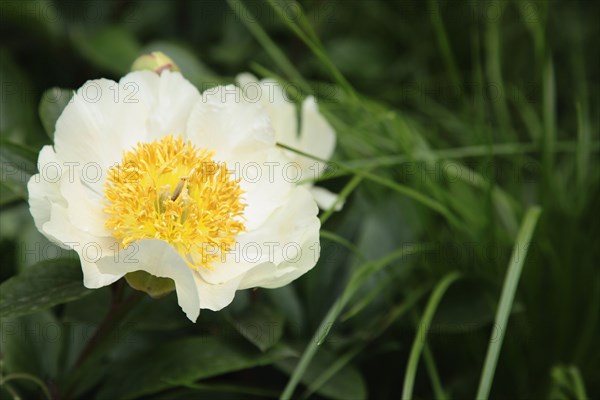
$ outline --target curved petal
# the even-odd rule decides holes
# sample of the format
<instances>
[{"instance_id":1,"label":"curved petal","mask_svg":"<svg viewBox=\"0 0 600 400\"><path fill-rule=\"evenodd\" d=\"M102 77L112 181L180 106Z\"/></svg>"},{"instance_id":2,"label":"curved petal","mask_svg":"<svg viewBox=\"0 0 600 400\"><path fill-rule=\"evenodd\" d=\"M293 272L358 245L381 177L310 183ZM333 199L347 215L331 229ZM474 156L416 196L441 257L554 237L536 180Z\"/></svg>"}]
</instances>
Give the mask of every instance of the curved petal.
<instances>
[{"instance_id":1,"label":"curved petal","mask_svg":"<svg viewBox=\"0 0 600 400\"><path fill-rule=\"evenodd\" d=\"M288 199L290 191L294 188L293 180L289 179L288 175L292 176L294 172L289 160L279 148L272 148L259 153L254 153L253 157L238 161L233 166L235 171L234 176L240 179L240 187L244 191L243 198L247 205L244 211L244 216L247 230L255 230L279 207Z\"/></svg>"},{"instance_id":2,"label":"curved petal","mask_svg":"<svg viewBox=\"0 0 600 400\"><path fill-rule=\"evenodd\" d=\"M38 229L43 232L44 223L51 221L53 215L52 210L63 214L69 218L65 222L84 233L97 238L111 237L111 232L106 229L104 225L105 217L101 198L92 190L83 184L81 180L82 172L80 168L60 163L55 152L51 146L44 146L40 153L38 164L39 173L32 177L28 183L30 210Z\"/></svg>"},{"instance_id":3,"label":"curved petal","mask_svg":"<svg viewBox=\"0 0 600 400\"><path fill-rule=\"evenodd\" d=\"M336 135L334 130L329 123L320 113L316 102L313 96L309 96L304 102L302 106L302 118L300 136L300 149L307 153L322 159L328 160L333 154L335 147L336 139Z\"/></svg>"},{"instance_id":4,"label":"curved petal","mask_svg":"<svg viewBox=\"0 0 600 400\"><path fill-rule=\"evenodd\" d=\"M61 194L59 185L60 175L55 179L48 179L48 171L44 172L46 165L60 165L57 160L55 152L50 145L46 145L41 149L38 159L38 170L42 172L32 176L28 182L29 203L30 211L33 217L36 228L41 231L44 223L50 220L51 216L50 209L52 203L59 203L66 206L64 199Z\"/></svg>"},{"instance_id":5,"label":"curved petal","mask_svg":"<svg viewBox=\"0 0 600 400\"><path fill-rule=\"evenodd\" d=\"M104 237L109 237L113 234L105 226L105 222L107 217L104 211L105 206L103 203L104 199L98 195L98 193L82 183L80 176L82 175L80 169L74 169L74 176L63 177L60 182L60 192L68 205L66 210L70 223L82 231L95 236Z\"/></svg>"},{"instance_id":6,"label":"curved petal","mask_svg":"<svg viewBox=\"0 0 600 400\"><path fill-rule=\"evenodd\" d=\"M80 259L84 278L83 282L85 287L91 289L95 289L110 285L118 280L124 276L124 274L112 274L104 273L100 272L96 263L91 262L80 256Z\"/></svg>"},{"instance_id":7,"label":"curved petal","mask_svg":"<svg viewBox=\"0 0 600 400\"><path fill-rule=\"evenodd\" d=\"M295 103L288 99L283 89L275 80L267 79L259 81L252 74L244 73L237 76L236 80L244 92L249 102L260 102L266 110L271 120L277 142L287 145L294 148L299 146L296 108Z\"/></svg>"},{"instance_id":8,"label":"curved petal","mask_svg":"<svg viewBox=\"0 0 600 400\"><path fill-rule=\"evenodd\" d=\"M97 237L84 232L73 226L67 216L67 210L63 207L57 204L52 204L51 209L51 219L45 223L40 231L50 240L58 244L62 247L74 250L78 253L82 266L84 277L84 285L89 288L98 288L111 284L124 275L121 273L105 273L98 270L96 262L103 257L112 258L118 245L114 238L110 237Z\"/></svg>"},{"instance_id":9,"label":"curved petal","mask_svg":"<svg viewBox=\"0 0 600 400\"><path fill-rule=\"evenodd\" d=\"M316 217L311 217L308 212L294 220L293 231L283 245L280 258L276 258L274 262L264 263L248 271L240 284L240 289L256 287L275 288L285 285L303 275L315 266L320 256L320 244L319 237L320 221ZM310 209L309 202L315 208L311 195L307 192L301 190L298 194L306 210Z\"/></svg>"},{"instance_id":10,"label":"curved petal","mask_svg":"<svg viewBox=\"0 0 600 400\"><path fill-rule=\"evenodd\" d=\"M102 257L97 263L99 270L104 273L115 274L122 274L142 270L158 277L171 278L175 284L178 299L178 303L189 319L194 322L199 315L200 305L199 295L194 276L196 274L186 263L176 250L171 245L161 240L150 239L137 242L131 245L132 249L125 249L113 257Z\"/></svg>"},{"instance_id":11,"label":"curved petal","mask_svg":"<svg viewBox=\"0 0 600 400\"><path fill-rule=\"evenodd\" d=\"M319 225L317 220L312 228L307 229L307 234L300 243L296 255L290 255L281 263L277 265L270 263L265 263L251 270L245 275L239 286L239 289L244 289L256 287L271 288L277 288L288 284L312 269L316 264L320 255L319 230Z\"/></svg>"},{"instance_id":12,"label":"curved petal","mask_svg":"<svg viewBox=\"0 0 600 400\"><path fill-rule=\"evenodd\" d=\"M123 151L132 148L140 141L151 140L166 134L185 134L186 121L191 108L200 97L196 89L178 73L166 71L160 75L147 71L138 71L126 75L119 83L105 79L88 81L78 90L57 121L55 135L55 148L60 159L66 162L75 162L82 166L88 163L97 163L105 170L121 160Z\"/></svg>"},{"instance_id":13,"label":"curved petal","mask_svg":"<svg viewBox=\"0 0 600 400\"><path fill-rule=\"evenodd\" d=\"M188 124L188 137L198 146L215 152L215 159L229 163L233 163L256 152L266 150L275 145L275 138L271 124L266 112L260 104L246 101L240 89L232 85L214 87L204 92L201 99L192 110Z\"/></svg>"},{"instance_id":14,"label":"curved petal","mask_svg":"<svg viewBox=\"0 0 600 400\"><path fill-rule=\"evenodd\" d=\"M225 260L214 265L212 270L204 269L199 270L199 274L209 284L222 284L230 280L246 274L264 264L272 264L278 268L284 265L293 268L289 261L297 258L296 251L303 246L309 236L312 240L316 236L316 241L318 245L318 234L320 225L317 215L318 209L312 197L305 187L298 186L291 192L288 201L271 215L259 229L241 234L235 247L231 252L227 254ZM310 260L303 258L306 254L301 251L303 262L295 265L303 271L311 268L317 263L315 258L309 267Z\"/></svg>"},{"instance_id":15,"label":"curved petal","mask_svg":"<svg viewBox=\"0 0 600 400\"><path fill-rule=\"evenodd\" d=\"M122 275L103 274L99 272L93 261L99 257L112 254L111 248L116 248L116 241L109 235L94 235L99 232L95 229L82 229L77 223L83 224L96 219L90 210L81 209L81 214L77 213L80 220L73 221L69 216L72 210L61 191L62 184L71 180L76 183L74 172L63 169L57 158L55 153L51 146L44 146L40 153L38 164L40 173L32 177L28 183L30 211L37 229L53 242L64 248L75 250L79 255L84 276L84 285L89 288L96 288L108 285L119 279ZM78 193L69 193L70 203L77 201L80 197Z\"/></svg>"},{"instance_id":16,"label":"curved petal","mask_svg":"<svg viewBox=\"0 0 600 400\"><path fill-rule=\"evenodd\" d=\"M324 210L328 210L333 206L337 199L339 195L333 193L326 189L318 186L314 186L309 188L312 195L320 209ZM342 201L336 205L334 211L340 211L343 207L345 201Z\"/></svg>"},{"instance_id":17,"label":"curved petal","mask_svg":"<svg viewBox=\"0 0 600 400\"><path fill-rule=\"evenodd\" d=\"M160 75L146 71L141 74L131 73L125 76L120 82L121 86L130 88L129 92L131 99L139 99L145 102L149 111L146 123L147 133L147 140L151 141L169 134L187 136L187 122L192 109L201 97L197 88L183 77L181 73L164 70ZM139 88L139 92L132 93Z\"/></svg>"},{"instance_id":18,"label":"curved petal","mask_svg":"<svg viewBox=\"0 0 600 400\"><path fill-rule=\"evenodd\" d=\"M194 279L198 290L200 309L209 309L213 311L218 311L230 304L233 300L235 293L238 289L242 276L237 277L221 284L211 284L203 280L200 274L194 273Z\"/></svg>"}]
</instances>

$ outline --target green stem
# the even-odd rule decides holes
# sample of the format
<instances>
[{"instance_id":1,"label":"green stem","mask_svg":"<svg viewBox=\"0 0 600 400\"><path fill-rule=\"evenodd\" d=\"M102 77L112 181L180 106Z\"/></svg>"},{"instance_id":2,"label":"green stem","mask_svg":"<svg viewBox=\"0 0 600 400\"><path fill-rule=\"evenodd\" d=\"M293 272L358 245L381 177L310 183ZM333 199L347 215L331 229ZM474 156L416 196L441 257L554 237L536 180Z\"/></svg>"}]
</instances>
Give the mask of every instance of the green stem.
<instances>
[{"instance_id":1,"label":"green stem","mask_svg":"<svg viewBox=\"0 0 600 400\"><path fill-rule=\"evenodd\" d=\"M88 358L108 337L113 330L131 310L142 298L144 292L134 291L123 301L118 300L114 302L106 316L96 330L94 334L80 354L79 358L75 364L75 368L81 367ZM113 292L116 298L117 297L122 295L122 284Z\"/></svg>"},{"instance_id":2,"label":"green stem","mask_svg":"<svg viewBox=\"0 0 600 400\"><path fill-rule=\"evenodd\" d=\"M122 300L125 283L120 281L112 286L113 294L113 301L110 309L104 319L98 326L95 332L80 354L65 385L65 399L70 398L76 388L77 383L97 354L110 343L111 334L113 334L115 329L121 324L134 308L134 306L142 300L144 292L134 291L124 300Z\"/></svg>"}]
</instances>

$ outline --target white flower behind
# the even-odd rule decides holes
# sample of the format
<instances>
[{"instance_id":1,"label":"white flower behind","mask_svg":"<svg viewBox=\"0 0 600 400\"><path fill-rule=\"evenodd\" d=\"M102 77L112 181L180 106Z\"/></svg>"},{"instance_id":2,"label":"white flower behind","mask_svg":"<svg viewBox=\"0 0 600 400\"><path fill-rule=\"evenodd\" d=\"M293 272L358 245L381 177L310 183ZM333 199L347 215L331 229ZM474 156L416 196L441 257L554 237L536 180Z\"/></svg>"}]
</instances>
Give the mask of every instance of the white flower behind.
<instances>
[{"instance_id":1,"label":"white flower behind","mask_svg":"<svg viewBox=\"0 0 600 400\"><path fill-rule=\"evenodd\" d=\"M296 116L296 106L287 96L284 90L275 80L265 79L258 81L256 77L248 73L243 73L236 77L237 82L250 100L260 102L266 109L272 122L277 142L324 160L329 160L334 152L336 144L336 134L334 129L319 111L315 98L309 95L302 104L300 119L300 130L298 130L298 120ZM308 180L306 184L320 208L325 210L331 208L339 196L324 188L313 185L309 180L314 180L322 175L327 166L323 163L290 151L286 151L287 156L300 166L302 174L301 180ZM343 202L339 202L335 208L336 212L342 209Z\"/></svg>"},{"instance_id":2,"label":"white flower behind","mask_svg":"<svg viewBox=\"0 0 600 400\"><path fill-rule=\"evenodd\" d=\"M158 277L171 278L174 282L179 304L190 320L196 321L200 309L220 310L231 302L237 290L255 287L276 288L287 284L313 268L319 256L319 223L317 206L307 188L290 184L281 173L272 173L266 166L290 163L285 153L277 148L271 122L262 106L245 101L235 86L214 88L202 94L178 72L163 71L160 75L147 71L131 72L118 82L103 79L90 81L78 90L57 121L54 146L46 146L41 150L38 162L39 172L28 183L30 209L37 228L52 241L65 248L74 249L80 255L86 288L97 288L108 285L130 272L142 270ZM260 165L258 176L244 177L244 165Z\"/></svg>"}]
</instances>

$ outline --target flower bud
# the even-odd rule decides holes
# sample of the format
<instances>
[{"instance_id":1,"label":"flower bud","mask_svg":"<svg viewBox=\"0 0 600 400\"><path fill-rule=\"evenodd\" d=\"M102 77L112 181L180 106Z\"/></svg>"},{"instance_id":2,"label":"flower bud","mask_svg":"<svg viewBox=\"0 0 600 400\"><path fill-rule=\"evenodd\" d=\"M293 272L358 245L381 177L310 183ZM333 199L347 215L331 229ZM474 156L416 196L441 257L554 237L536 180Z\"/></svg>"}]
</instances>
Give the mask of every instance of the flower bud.
<instances>
[{"instance_id":1,"label":"flower bud","mask_svg":"<svg viewBox=\"0 0 600 400\"><path fill-rule=\"evenodd\" d=\"M152 52L152 53L143 55L137 58L132 65L131 69L132 71L149 70L153 71L159 74L165 70L176 71L180 71L179 67L175 63L170 57L161 52Z\"/></svg>"}]
</instances>

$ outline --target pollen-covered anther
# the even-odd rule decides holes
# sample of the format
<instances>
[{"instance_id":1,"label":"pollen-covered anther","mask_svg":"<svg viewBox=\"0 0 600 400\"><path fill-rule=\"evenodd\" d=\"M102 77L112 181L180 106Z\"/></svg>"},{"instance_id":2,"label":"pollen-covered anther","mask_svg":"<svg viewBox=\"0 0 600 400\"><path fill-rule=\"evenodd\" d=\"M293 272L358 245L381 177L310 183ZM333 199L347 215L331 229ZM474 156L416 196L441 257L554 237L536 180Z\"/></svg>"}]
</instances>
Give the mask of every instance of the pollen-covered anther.
<instances>
[{"instance_id":1,"label":"pollen-covered anther","mask_svg":"<svg viewBox=\"0 0 600 400\"><path fill-rule=\"evenodd\" d=\"M245 230L243 214L245 207L239 181L229 176L226 164L214 162L212 152L200 149L180 137L166 136L152 143L140 143L132 150L125 152L120 163L110 168L104 190L107 205L105 211L109 216L105 224L124 248L141 239L159 239L170 243L184 258L192 268L210 267L215 261L225 257L226 253L234 246L237 235Z\"/></svg>"}]
</instances>

